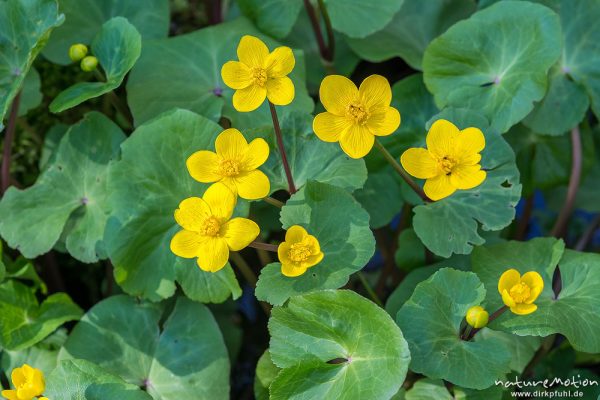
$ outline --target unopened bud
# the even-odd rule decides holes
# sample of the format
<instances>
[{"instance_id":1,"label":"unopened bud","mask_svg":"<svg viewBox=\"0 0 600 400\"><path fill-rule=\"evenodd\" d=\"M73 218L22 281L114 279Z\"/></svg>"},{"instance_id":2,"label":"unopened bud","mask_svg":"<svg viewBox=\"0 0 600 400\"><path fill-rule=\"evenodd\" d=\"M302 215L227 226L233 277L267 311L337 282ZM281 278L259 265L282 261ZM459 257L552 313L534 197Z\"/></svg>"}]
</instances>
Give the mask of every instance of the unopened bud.
<instances>
[{"instance_id":1,"label":"unopened bud","mask_svg":"<svg viewBox=\"0 0 600 400\"><path fill-rule=\"evenodd\" d=\"M88 53L88 49L86 45L82 44L73 44L69 49L69 58L74 62L76 62L82 60Z\"/></svg>"},{"instance_id":2,"label":"unopened bud","mask_svg":"<svg viewBox=\"0 0 600 400\"><path fill-rule=\"evenodd\" d=\"M487 325L489 316L488 312L480 306L474 306L469 308L466 314L466 320L469 325L477 329L485 327Z\"/></svg>"},{"instance_id":3,"label":"unopened bud","mask_svg":"<svg viewBox=\"0 0 600 400\"><path fill-rule=\"evenodd\" d=\"M98 60L96 57L92 56L87 56L81 60L81 62L80 66L82 70L86 72L90 72L95 70L98 64Z\"/></svg>"}]
</instances>

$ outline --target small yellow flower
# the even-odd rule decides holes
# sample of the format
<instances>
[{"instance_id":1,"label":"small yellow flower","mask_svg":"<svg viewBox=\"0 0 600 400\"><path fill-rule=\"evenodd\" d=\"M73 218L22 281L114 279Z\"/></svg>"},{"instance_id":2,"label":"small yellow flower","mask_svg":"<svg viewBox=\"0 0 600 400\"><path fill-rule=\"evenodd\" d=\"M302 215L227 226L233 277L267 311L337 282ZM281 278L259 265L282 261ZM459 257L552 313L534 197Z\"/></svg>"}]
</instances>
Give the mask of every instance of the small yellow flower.
<instances>
[{"instance_id":1,"label":"small yellow flower","mask_svg":"<svg viewBox=\"0 0 600 400\"><path fill-rule=\"evenodd\" d=\"M186 162L189 173L196 180L203 183L222 182L235 194L245 199L253 200L266 197L270 190L270 183L268 177L257 168L266 162L269 155L269 145L261 138L254 139L248 144L243 135L236 129L227 129L218 136L215 142L216 152L202 150L191 155Z\"/></svg>"},{"instance_id":2,"label":"small yellow flower","mask_svg":"<svg viewBox=\"0 0 600 400\"><path fill-rule=\"evenodd\" d=\"M245 218L231 218L236 204L236 197L225 185L218 183L209 187L202 198L194 197L183 200L180 204L174 215L177 222L183 229L172 238L170 245L171 251L178 256L186 258L197 258L197 264L203 270L209 272L217 272L225 266L229 257L229 251L239 251L247 246L259 235L259 227L255 222Z\"/></svg>"},{"instance_id":3,"label":"small yellow flower","mask_svg":"<svg viewBox=\"0 0 600 400\"><path fill-rule=\"evenodd\" d=\"M488 322L489 316L488 312L481 306L473 306L467 310L466 317L465 317L468 324L473 327L478 329L482 328L486 326Z\"/></svg>"},{"instance_id":4,"label":"small yellow flower","mask_svg":"<svg viewBox=\"0 0 600 400\"><path fill-rule=\"evenodd\" d=\"M464 190L473 188L481 184L486 179L486 173L479 164L481 157L480 153L485 147L485 139L483 133L477 128L471 127L460 130L448 120L439 119L431 127L426 138L427 149L419 148L410 148L403 153L400 160L405 170L414 177L427 180L424 186L424 193L432 200L439 200L449 196L459 189Z\"/></svg>"},{"instance_id":5,"label":"small yellow flower","mask_svg":"<svg viewBox=\"0 0 600 400\"><path fill-rule=\"evenodd\" d=\"M87 55L88 51L88 49L86 45L82 44L73 44L69 49L69 58L74 62L80 61L81 60Z\"/></svg>"},{"instance_id":6,"label":"small yellow flower","mask_svg":"<svg viewBox=\"0 0 600 400\"><path fill-rule=\"evenodd\" d=\"M321 102L327 111L315 116L313 123L313 129L315 133L323 142L338 142L345 153L352 158L361 158L368 154L374 145L375 136L386 136L391 134L400 126L400 115L397 109L390 107L392 96L390 85L386 78L378 75L371 75L362 82L359 89L349 78L338 75L329 75L322 81L319 92Z\"/></svg>"},{"instance_id":7,"label":"small yellow flower","mask_svg":"<svg viewBox=\"0 0 600 400\"><path fill-rule=\"evenodd\" d=\"M223 65L221 72L222 79L227 86L235 90L233 98L233 105L236 110L242 112L248 112L257 109L264 101L266 97L275 105L286 105L292 102L295 92L293 83L287 75L291 73L295 65L295 59L292 51L289 47L281 46L270 52L265 43L253 36L244 35L237 48L238 61L229 61Z\"/></svg>"},{"instance_id":8,"label":"small yellow flower","mask_svg":"<svg viewBox=\"0 0 600 400\"><path fill-rule=\"evenodd\" d=\"M2 396L9 400L31 400L36 397L42 395L45 389L45 383L43 374L41 370L32 367L25 363L22 367L13 369L11 375L11 379L15 390L4 390L1 392Z\"/></svg>"},{"instance_id":9,"label":"small yellow flower","mask_svg":"<svg viewBox=\"0 0 600 400\"><path fill-rule=\"evenodd\" d=\"M287 230L284 242L279 245L278 250L278 257L282 266L282 274L289 277L295 277L304 274L308 268L312 267L321 262L324 256L320 249L319 241L313 236L308 234L304 228L298 225L294 225Z\"/></svg>"},{"instance_id":10,"label":"small yellow flower","mask_svg":"<svg viewBox=\"0 0 600 400\"><path fill-rule=\"evenodd\" d=\"M527 272L522 277L516 269L509 269L502 274L498 283L498 290L502 297L504 303L513 313L521 315L526 315L534 312L538 307L533 303L538 297L543 290L544 286L543 280L540 274L534 271Z\"/></svg>"}]
</instances>

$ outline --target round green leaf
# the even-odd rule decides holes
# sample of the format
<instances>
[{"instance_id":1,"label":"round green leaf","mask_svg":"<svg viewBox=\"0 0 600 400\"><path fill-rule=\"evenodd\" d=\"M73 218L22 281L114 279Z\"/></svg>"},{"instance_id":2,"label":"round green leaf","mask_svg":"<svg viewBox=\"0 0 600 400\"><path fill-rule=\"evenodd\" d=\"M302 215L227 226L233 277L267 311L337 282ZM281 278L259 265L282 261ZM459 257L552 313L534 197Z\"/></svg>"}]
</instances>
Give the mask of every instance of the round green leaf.
<instances>
[{"instance_id":1,"label":"round green leaf","mask_svg":"<svg viewBox=\"0 0 600 400\"><path fill-rule=\"evenodd\" d=\"M451 389L447 388L442 380L437 380L425 378L419 380L413 385L411 389L407 391L404 398L407 400L453 400L457 399L464 400L498 400L502 399L502 386L493 386L487 389L481 390L465 389L454 385Z\"/></svg>"},{"instance_id":2,"label":"round green leaf","mask_svg":"<svg viewBox=\"0 0 600 400\"><path fill-rule=\"evenodd\" d=\"M281 221L285 230L294 225L301 225L312 235L317 238L324 256L322 261L299 277L287 277L282 274L280 263L272 263L263 268L259 277L255 293L257 298L275 305L283 304L290 296L322 289L332 289L342 287L348 280L350 275L364 267L374 253L375 243L373 235L369 228L369 216L349 193L340 188L323 183L308 182L303 188L291 197L281 211Z\"/></svg>"},{"instance_id":3,"label":"round green leaf","mask_svg":"<svg viewBox=\"0 0 600 400\"><path fill-rule=\"evenodd\" d=\"M63 232L66 238L66 248L72 256L83 262L94 262L106 256L103 240L104 229L108 215L106 179L110 163L119 155L119 145L125 137L121 130L103 114L92 112L84 117L82 121L72 127L62 139L52 162L40 176L32 187L22 190L11 187L5 193L0 204L0 233L10 247L18 249L25 257L34 258L51 250ZM22 218L25 213L29 218Z\"/></svg>"},{"instance_id":4,"label":"round green leaf","mask_svg":"<svg viewBox=\"0 0 600 400\"><path fill-rule=\"evenodd\" d=\"M446 109L432 119L432 121L442 118L449 120L462 129L472 126L481 129L486 139L486 146L482 152L481 167L487 171L487 178L483 183L474 189L458 191L444 199L424 205L417 206L414 210L413 226L416 234L431 251L440 256L447 257L454 253L469 254L475 246L486 242L478 230L497 231L509 225L515 216L515 207L520 198L521 188L519 181L519 172L515 164L515 157L511 148L502 137L494 129L489 128L484 118L467 110Z\"/></svg>"},{"instance_id":5,"label":"round green leaf","mask_svg":"<svg viewBox=\"0 0 600 400\"><path fill-rule=\"evenodd\" d=\"M269 331L271 335L270 352L274 364L282 370L270 386L271 400L326 399L388 399L397 392L405 378L410 360L408 348L400 330L387 313L373 303L353 292L328 290L292 297L286 307L274 307L269 323Z\"/></svg>"},{"instance_id":6,"label":"round green leaf","mask_svg":"<svg viewBox=\"0 0 600 400\"><path fill-rule=\"evenodd\" d=\"M560 56L561 31L558 16L551 10L541 5L518 1L502 1L476 13L468 19L457 23L432 42L424 53L423 65L425 82L440 108L447 106L472 109L480 112L490 120L493 128L502 133L525 117L533 108L533 102L541 100L546 91L548 71Z\"/></svg>"},{"instance_id":7,"label":"round green leaf","mask_svg":"<svg viewBox=\"0 0 600 400\"><path fill-rule=\"evenodd\" d=\"M79 319L83 311L64 293L53 294L39 304L32 289L14 280L10 280L0 285L0 348L12 350L21 350L40 342L65 322Z\"/></svg>"},{"instance_id":8,"label":"round green leaf","mask_svg":"<svg viewBox=\"0 0 600 400\"><path fill-rule=\"evenodd\" d=\"M31 68L28 73L23 82L23 85L21 91L21 97L19 107L18 116L25 116L29 110L31 110L37 107L41 104L43 96L41 90L41 83L39 74L35 68Z\"/></svg>"},{"instance_id":9,"label":"round green leaf","mask_svg":"<svg viewBox=\"0 0 600 400\"><path fill-rule=\"evenodd\" d=\"M126 75L131 69L141 54L141 36L134 26L122 17L115 17L104 24L92 44L92 52L97 58L106 78L106 82L84 82L78 83L66 89L57 96L50 105L50 110L55 113L61 112L78 105L89 99L98 97L115 89L120 86Z\"/></svg>"},{"instance_id":10,"label":"round green leaf","mask_svg":"<svg viewBox=\"0 0 600 400\"><path fill-rule=\"evenodd\" d=\"M400 9L404 0L380 0L366 4L363 0L324 0L324 2L330 17L333 29L343 33L352 38L363 38L382 29L391 21L393 17Z\"/></svg>"},{"instance_id":11,"label":"round green leaf","mask_svg":"<svg viewBox=\"0 0 600 400\"><path fill-rule=\"evenodd\" d=\"M254 21L257 27L262 31L273 37L280 39L288 35L294 25L303 6L302 0L238 0L237 3L243 13L249 18Z\"/></svg>"},{"instance_id":12,"label":"round green leaf","mask_svg":"<svg viewBox=\"0 0 600 400\"><path fill-rule=\"evenodd\" d=\"M75 327L60 353L60 359L84 359L95 363L130 383L145 388L155 400L197 399L202 400L229 399L229 358L221 333L210 311L203 305L182 297L176 298L172 311L164 305L141 302L127 296L121 295L111 297L95 305Z\"/></svg>"},{"instance_id":13,"label":"round green leaf","mask_svg":"<svg viewBox=\"0 0 600 400\"><path fill-rule=\"evenodd\" d=\"M66 15L66 21L62 26L54 31L43 53L46 58L55 63L66 65L71 62L68 56L68 51L71 45L77 43L89 44L101 29L103 24L112 18L117 16L126 18L140 33L144 39L156 39L166 37L168 33L170 16L169 9L169 0L60 0L60 11Z\"/></svg>"},{"instance_id":14,"label":"round green leaf","mask_svg":"<svg viewBox=\"0 0 600 400\"><path fill-rule=\"evenodd\" d=\"M433 379L443 379L457 385L475 389L484 389L494 384L495 379L501 379L510 370L510 350L501 342L478 336L476 341L462 341L459 336L460 326L468 309L472 306L481 304L487 291L474 273L455 270L450 268L442 268L428 279L418 285L411 297L398 312L397 321L405 335L412 357L411 370Z\"/></svg>"},{"instance_id":15,"label":"round green leaf","mask_svg":"<svg viewBox=\"0 0 600 400\"><path fill-rule=\"evenodd\" d=\"M254 383L254 395L257 400L269 400L269 387L280 371L281 369L276 366L271 359L270 353L267 349L259 359L257 364Z\"/></svg>"},{"instance_id":16,"label":"round green leaf","mask_svg":"<svg viewBox=\"0 0 600 400\"><path fill-rule=\"evenodd\" d=\"M52 30L63 23L64 16L58 13L58 5L56 0L32 0L28 1L14 0L0 1L0 130L2 126L2 122L14 98L20 90L31 66L40 51L45 45Z\"/></svg>"},{"instance_id":17,"label":"round green leaf","mask_svg":"<svg viewBox=\"0 0 600 400\"><path fill-rule=\"evenodd\" d=\"M195 260L176 257L171 251L169 245L172 236L180 229L174 220L173 213L183 199L201 195L207 186L200 184L191 178L185 164L188 157L195 151L212 148L214 140L222 128L216 124L190 111L174 110L163 115L136 129L122 146L122 157L111 169L108 183L109 201L112 211L111 217L107 223L105 235L108 254L115 268L115 279L127 293L156 301L172 296L175 290L175 279L179 282L187 296L194 300L205 302L222 302L231 294L237 298L242 293L231 268L227 266L215 274L199 270Z\"/></svg>"},{"instance_id":18,"label":"round green leaf","mask_svg":"<svg viewBox=\"0 0 600 400\"><path fill-rule=\"evenodd\" d=\"M364 185L364 188L357 190L354 194L356 199L370 215L370 226L375 229L382 227L390 223L395 216L399 213L404 204L401 193L397 172L390 167L374 172L369 173L367 180Z\"/></svg>"},{"instance_id":19,"label":"round green leaf","mask_svg":"<svg viewBox=\"0 0 600 400\"><path fill-rule=\"evenodd\" d=\"M412 68L421 69L423 55L428 44L452 25L458 21L468 17L476 10L475 0L404 0L399 12L395 14L392 20L381 30L363 39L349 39L348 44L361 57L373 62L380 62L395 57L402 57Z\"/></svg>"},{"instance_id":20,"label":"round green leaf","mask_svg":"<svg viewBox=\"0 0 600 400\"><path fill-rule=\"evenodd\" d=\"M108 399L131 400L152 400L151 396L136 386L125 382L120 378L116 376L104 369L90 362L83 360L67 360L59 363L56 369L47 378L46 390L44 394L50 398L54 399L69 400L87 400Z\"/></svg>"},{"instance_id":21,"label":"round green leaf","mask_svg":"<svg viewBox=\"0 0 600 400\"><path fill-rule=\"evenodd\" d=\"M473 270L478 274L487 287L496 288L498 280L503 272L510 268L516 269L522 274L529 271L538 271L544 280L544 290L535 302L539 309L528 315L516 315L508 311L493 322L493 327L520 335L546 336L555 333L559 333L565 336L576 350L591 353L600 353L600 338L596 333L600 328L600 316L597 311L600 307L600 255L576 252L569 250L564 251L564 242L549 238L544 238L525 242L509 242L492 246L479 248L472 255ZM556 299L552 290L552 277L557 264L560 269L562 288ZM486 300L491 310L503 305L500 295L497 290L490 290Z\"/></svg>"},{"instance_id":22,"label":"round green leaf","mask_svg":"<svg viewBox=\"0 0 600 400\"><path fill-rule=\"evenodd\" d=\"M233 126L237 128L267 126L272 123L269 107L266 101L259 109L248 113L239 113L232 107L232 97L234 92L223 83L221 77L221 68L224 63L231 60L237 60L236 50L240 39L243 35L252 35L261 38L272 50L280 44L262 34L246 19L240 18L233 21L202 29L192 33L145 44L141 57L132 71L127 83L128 101L137 125L173 108L180 107L199 113L217 122L222 115L231 120ZM314 106L312 99L308 96L305 85L305 76L304 58L301 52L295 52L296 64L294 70L290 75L295 87L295 97L293 102L285 107L279 107L280 114L295 110L310 113Z\"/></svg>"}]
</instances>

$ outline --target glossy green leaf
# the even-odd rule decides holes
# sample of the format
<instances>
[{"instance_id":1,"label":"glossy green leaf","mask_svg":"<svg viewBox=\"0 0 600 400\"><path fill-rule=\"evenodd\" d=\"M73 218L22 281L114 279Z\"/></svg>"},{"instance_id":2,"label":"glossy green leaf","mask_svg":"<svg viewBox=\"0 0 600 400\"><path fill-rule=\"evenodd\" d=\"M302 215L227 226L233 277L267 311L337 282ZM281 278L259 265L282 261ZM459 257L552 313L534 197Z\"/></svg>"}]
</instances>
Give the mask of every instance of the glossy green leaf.
<instances>
[{"instance_id":1,"label":"glossy green leaf","mask_svg":"<svg viewBox=\"0 0 600 400\"><path fill-rule=\"evenodd\" d=\"M437 380L425 378L419 380L413 385L411 389L407 391L404 398L407 400L491 400L500 400L502 397L502 388L499 386L493 386L487 389L481 390L466 389L454 386L451 389L447 388L442 380Z\"/></svg>"},{"instance_id":2,"label":"glossy green leaf","mask_svg":"<svg viewBox=\"0 0 600 400\"><path fill-rule=\"evenodd\" d=\"M39 74L35 68L31 68L28 73L23 82L21 93L18 116L25 116L29 110L31 110L39 106L42 101L41 83Z\"/></svg>"},{"instance_id":3,"label":"glossy green leaf","mask_svg":"<svg viewBox=\"0 0 600 400\"><path fill-rule=\"evenodd\" d=\"M479 335L483 338L488 338L492 341L499 341L504 343L511 353L510 367L512 371L521 374L532 359L542 343L542 339L540 337L530 336L519 336L504 332L491 330L486 328L476 334Z\"/></svg>"},{"instance_id":4,"label":"glossy green leaf","mask_svg":"<svg viewBox=\"0 0 600 400\"><path fill-rule=\"evenodd\" d=\"M467 110L447 109L433 118L432 121L442 118L449 120L462 129L472 126L481 129L486 139L486 147L482 152L481 166L487 170L487 178L483 183L474 189L458 191L444 199L414 208L413 228L426 247L436 254L448 258L452 253L469 254L475 245L482 245L485 241L480 231L497 231L509 225L515 216L515 207L520 198L521 188L519 181L519 172L515 164L515 157L511 148L506 142L493 128L489 128L484 118Z\"/></svg>"},{"instance_id":5,"label":"glossy green leaf","mask_svg":"<svg viewBox=\"0 0 600 400\"><path fill-rule=\"evenodd\" d=\"M236 50L240 39L243 35L252 35L262 38L272 51L280 44L263 35L246 19L240 18L233 21L202 29L189 34L145 44L142 55L130 75L127 85L128 101L137 126L165 111L178 107L197 112L210 119L217 121L223 116L231 120L234 127L241 129L248 127L254 128L272 125L269 107L266 102L257 110L247 113L240 113L234 110L231 101L234 91L225 86L221 78L221 66L229 60L237 60ZM277 108L281 116L290 111L311 112L314 106L313 102L306 92L304 58L301 52L295 52L296 64L294 70L290 75L295 87L295 99L289 106Z\"/></svg>"},{"instance_id":6,"label":"glossy green leaf","mask_svg":"<svg viewBox=\"0 0 600 400\"><path fill-rule=\"evenodd\" d=\"M170 16L169 9L169 0L60 0L60 11L66 15L66 21L62 26L54 31L43 53L46 58L55 63L66 65L71 62L68 56L68 51L71 45L77 43L90 44L98 32L102 29L102 25L113 17L125 17L139 32L143 39L156 39L166 37L168 33Z\"/></svg>"},{"instance_id":7,"label":"glossy green leaf","mask_svg":"<svg viewBox=\"0 0 600 400\"><path fill-rule=\"evenodd\" d=\"M106 257L103 239L104 230L109 211L107 205L106 178L110 163L119 155L119 144L126 138L121 130L103 114L90 112L78 124L73 126L61 140L53 161L40 176L33 186L24 190L9 188L0 202L0 233L10 247L16 248L26 257L33 258L45 253L52 249L63 232L66 236L66 248L71 255L81 261L90 263ZM22 218L25 213L29 218ZM35 219L35 225L30 222Z\"/></svg>"},{"instance_id":8,"label":"glossy green leaf","mask_svg":"<svg viewBox=\"0 0 600 400\"><path fill-rule=\"evenodd\" d=\"M402 6L389 23L381 30L362 39L349 39L348 43L352 49L363 58L373 62L380 62L395 57L401 57L412 67L416 69L422 69L422 59L426 48L431 41L444 32L451 26L458 21L468 17L476 10L475 0L404 0Z\"/></svg>"},{"instance_id":9,"label":"glossy green leaf","mask_svg":"<svg viewBox=\"0 0 600 400\"><path fill-rule=\"evenodd\" d=\"M479 248L472 255L473 270L478 274L486 286L495 289L499 278L503 272L510 268L516 269L522 274L529 271L538 271L544 280L544 289L535 303L539 308L534 312L524 316L512 314L509 310L501 316L490 326L520 335L546 336L555 333L559 333L565 336L576 350L592 353L600 352L600 337L594 333L600 329L600 316L597 312L600 306L600 255L564 250L564 242L549 238L544 238L525 242L512 242ZM486 301L490 309L496 309L503 305L500 295L497 290L490 289ZM556 299L552 290L552 277L557 264L560 269L562 288Z\"/></svg>"},{"instance_id":10,"label":"glossy green leaf","mask_svg":"<svg viewBox=\"0 0 600 400\"><path fill-rule=\"evenodd\" d=\"M111 297L97 304L84 316L71 333L60 355L60 359L83 359L95 363L126 381L139 387L145 387L154 400L173 400L186 398L204 400L229 399L229 361L226 348L218 326L208 308L183 297L176 299L172 311L165 309L164 305L136 301L130 297L121 295Z\"/></svg>"},{"instance_id":11,"label":"glossy green leaf","mask_svg":"<svg viewBox=\"0 0 600 400\"><path fill-rule=\"evenodd\" d=\"M405 271L410 271L416 268L427 264L425 258L425 252L427 252L413 229L408 228L402 231L398 238L398 244L395 256L396 265L401 269Z\"/></svg>"},{"instance_id":12,"label":"glossy green leaf","mask_svg":"<svg viewBox=\"0 0 600 400\"><path fill-rule=\"evenodd\" d=\"M32 289L14 280L10 280L0 285L0 347L11 350L21 350L40 342L65 322L79 319L82 314L82 310L77 305L73 303L69 296L63 293L53 294L39 304Z\"/></svg>"},{"instance_id":13,"label":"glossy green leaf","mask_svg":"<svg viewBox=\"0 0 600 400\"><path fill-rule=\"evenodd\" d=\"M269 323L269 331L271 335L270 352L274 364L282 369L270 386L271 400L324 399L358 399L387 400L399 389L405 378L410 360L407 344L401 332L387 313L371 302L351 291L337 291L329 290L292 297L286 307L274 307Z\"/></svg>"},{"instance_id":14,"label":"glossy green leaf","mask_svg":"<svg viewBox=\"0 0 600 400\"><path fill-rule=\"evenodd\" d=\"M106 239L108 254L115 268L115 280L127 293L155 301L172 296L175 290L175 279L179 282L186 295L194 300L205 302L222 302L232 294L236 298L242 294L230 265L216 273L205 272L199 269L195 260L176 257L171 251L169 245L172 236L180 229L174 220L173 213L184 198L201 195L207 186L198 183L190 177L185 162L190 155L198 150L212 148L215 137L222 131L221 127L203 117L186 110L175 110L164 114L140 127L123 143L121 160L114 164L110 172L108 187L110 205L113 211L106 227Z\"/></svg>"},{"instance_id":15,"label":"glossy green leaf","mask_svg":"<svg viewBox=\"0 0 600 400\"><path fill-rule=\"evenodd\" d=\"M397 173L390 167L369 174L363 188L355 191L354 196L356 199L369 214L370 218L370 226L375 229L382 227L390 223L394 217L400 212L404 204L401 193L399 179Z\"/></svg>"},{"instance_id":16,"label":"glossy green leaf","mask_svg":"<svg viewBox=\"0 0 600 400\"><path fill-rule=\"evenodd\" d=\"M254 384L254 393L256 400L269 400L269 387L281 370L273 362L270 353L267 349L259 359L256 368Z\"/></svg>"},{"instance_id":17,"label":"glossy green leaf","mask_svg":"<svg viewBox=\"0 0 600 400\"><path fill-rule=\"evenodd\" d=\"M102 68L106 81L96 82L80 82L68 88L59 94L50 105L50 110L55 113L61 112L78 105L89 99L98 97L119 87L127 74L135 64L141 53L141 36L134 26L122 17L115 17L104 24L92 43L91 50L94 56L98 58L99 64Z\"/></svg>"},{"instance_id":18,"label":"glossy green leaf","mask_svg":"<svg viewBox=\"0 0 600 400\"><path fill-rule=\"evenodd\" d=\"M2 0L0 6L0 130L5 116L8 112L13 100L21 88L31 66L40 51L45 45L52 30L61 24L64 20L64 16L58 12L58 5L56 0Z\"/></svg>"},{"instance_id":19,"label":"glossy green leaf","mask_svg":"<svg viewBox=\"0 0 600 400\"><path fill-rule=\"evenodd\" d=\"M558 16L546 7L528 2L512 1L502 1L476 13L468 19L457 23L432 42L425 52L423 63L425 84L434 95L439 107L469 108L480 112L489 119L493 128L502 134L526 116L533 108L533 102L541 100L546 92L548 70L560 57L561 30Z\"/></svg>"},{"instance_id":20,"label":"glossy green leaf","mask_svg":"<svg viewBox=\"0 0 600 400\"><path fill-rule=\"evenodd\" d=\"M280 262L272 263L263 268L259 277L255 294L257 298L275 305L283 304L290 296L322 289L332 289L342 287L348 280L350 275L364 267L374 253L375 243L372 233L369 228L369 216L353 197L343 189L323 183L309 182L298 192L291 197L281 211L281 221L285 230L293 225L301 225L312 235L317 238L324 256L322 261L302 275L294 278L282 275Z\"/></svg>"},{"instance_id":21,"label":"glossy green leaf","mask_svg":"<svg viewBox=\"0 0 600 400\"><path fill-rule=\"evenodd\" d=\"M405 0L380 0L369 3L367 7L363 0L323 0L330 17L333 29L343 33L352 38L363 38L382 29L391 21L393 17L400 9Z\"/></svg>"},{"instance_id":22,"label":"glossy green leaf","mask_svg":"<svg viewBox=\"0 0 600 400\"><path fill-rule=\"evenodd\" d=\"M411 297L398 312L397 321L408 342L412 357L411 370L433 379L443 379L460 386L475 389L484 389L493 385L496 379L501 379L510 369L510 352L504 343L477 336L475 341L462 341L459 336L460 327L467 310L472 306L481 304L485 297L486 289L474 273L455 270L450 268L442 268L428 279L418 285Z\"/></svg>"},{"instance_id":23,"label":"glossy green leaf","mask_svg":"<svg viewBox=\"0 0 600 400\"><path fill-rule=\"evenodd\" d=\"M299 14L304 6L301 0L238 0L237 3L243 13L254 22L259 29L272 37L280 39L288 35L295 24Z\"/></svg>"}]
</instances>

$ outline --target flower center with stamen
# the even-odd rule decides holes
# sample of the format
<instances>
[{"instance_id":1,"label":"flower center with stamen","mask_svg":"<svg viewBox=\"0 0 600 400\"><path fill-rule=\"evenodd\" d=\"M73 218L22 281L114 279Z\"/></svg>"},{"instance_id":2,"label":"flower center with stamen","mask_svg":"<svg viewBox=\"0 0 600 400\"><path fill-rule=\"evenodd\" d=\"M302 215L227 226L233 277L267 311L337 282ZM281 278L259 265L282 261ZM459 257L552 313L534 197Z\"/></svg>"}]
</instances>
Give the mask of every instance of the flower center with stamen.
<instances>
[{"instance_id":1,"label":"flower center with stamen","mask_svg":"<svg viewBox=\"0 0 600 400\"><path fill-rule=\"evenodd\" d=\"M364 124L368 120L369 114L365 106L357 102L355 102L350 104L347 108L346 112L346 116L353 121L358 124Z\"/></svg>"},{"instance_id":2,"label":"flower center with stamen","mask_svg":"<svg viewBox=\"0 0 600 400\"><path fill-rule=\"evenodd\" d=\"M307 260L311 254L309 246L305 244L301 243L292 244L288 252L289 258L294 262L302 262Z\"/></svg>"},{"instance_id":3,"label":"flower center with stamen","mask_svg":"<svg viewBox=\"0 0 600 400\"><path fill-rule=\"evenodd\" d=\"M253 68L252 70L253 80L254 78L254 83L262 87L266 84L267 78L267 73L265 69L261 68Z\"/></svg>"},{"instance_id":4,"label":"flower center with stamen","mask_svg":"<svg viewBox=\"0 0 600 400\"><path fill-rule=\"evenodd\" d=\"M530 296L530 287L526 284L522 282L520 282L512 287L509 292L510 295L516 303L522 303L527 300Z\"/></svg>"},{"instance_id":5,"label":"flower center with stamen","mask_svg":"<svg viewBox=\"0 0 600 400\"><path fill-rule=\"evenodd\" d=\"M239 168L240 164L238 161L234 160L223 160L220 164L220 171L221 175L229 177L238 175L239 173Z\"/></svg>"},{"instance_id":6,"label":"flower center with stamen","mask_svg":"<svg viewBox=\"0 0 600 400\"><path fill-rule=\"evenodd\" d=\"M444 157L439 159L438 160L438 165L441 170L447 175L451 174L452 171L456 164L455 160L447 156Z\"/></svg>"},{"instance_id":7,"label":"flower center with stamen","mask_svg":"<svg viewBox=\"0 0 600 400\"><path fill-rule=\"evenodd\" d=\"M206 236L216 236L219 234L221 225L217 217L211 216L205 220L202 228L201 233L205 235Z\"/></svg>"}]
</instances>

